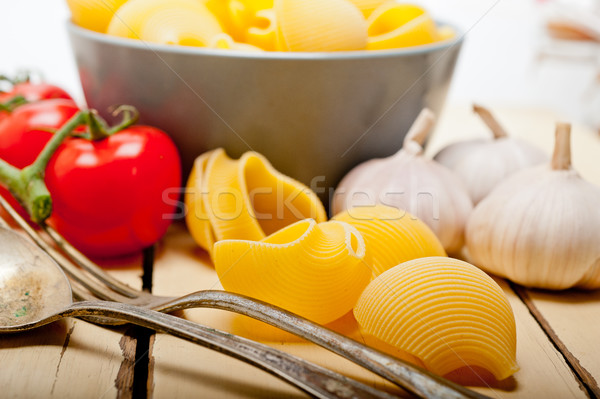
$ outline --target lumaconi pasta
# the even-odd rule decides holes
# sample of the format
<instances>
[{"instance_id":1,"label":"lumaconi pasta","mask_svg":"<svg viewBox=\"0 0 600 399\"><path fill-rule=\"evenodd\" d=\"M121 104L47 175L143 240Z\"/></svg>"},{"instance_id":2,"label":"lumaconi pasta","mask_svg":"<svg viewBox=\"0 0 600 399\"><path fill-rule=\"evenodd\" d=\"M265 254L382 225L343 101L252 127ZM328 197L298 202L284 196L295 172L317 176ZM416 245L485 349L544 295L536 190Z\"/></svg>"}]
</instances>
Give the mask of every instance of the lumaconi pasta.
<instances>
[{"instance_id":1,"label":"lumaconi pasta","mask_svg":"<svg viewBox=\"0 0 600 399\"><path fill-rule=\"evenodd\" d=\"M72 21L76 24L87 29L99 32L105 32L110 21L119 7L128 0L67 0L68 7L70 9Z\"/></svg>"},{"instance_id":2,"label":"lumaconi pasta","mask_svg":"<svg viewBox=\"0 0 600 399\"><path fill-rule=\"evenodd\" d=\"M338 214L332 219L345 222L355 227L361 233L372 256L373 271L376 276L401 263L414 259L433 256L447 256L440 241L427 225L414 216L405 211L382 205L364 207L356 207Z\"/></svg>"},{"instance_id":3,"label":"lumaconi pasta","mask_svg":"<svg viewBox=\"0 0 600 399\"><path fill-rule=\"evenodd\" d=\"M209 42L208 47L222 49L229 49L245 51L263 51L262 49L252 45L251 44L235 42L229 35L225 33L221 33L212 37Z\"/></svg>"},{"instance_id":4,"label":"lumaconi pasta","mask_svg":"<svg viewBox=\"0 0 600 399\"><path fill-rule=\"evenodd\" d=\"M516 327L511 307L501 288L484 272L472 265L455 259L440 257L429 257L406 262L385 272L371 282L362 294L354 310L355 317L364 331L419 358L428 369L440 375L445 375L464 366L477 366L490 371L498 381L507 378L518 370L516 362Z\"/></svg>"},{"instance_id":5,"label":"lumaconi pasta","mask_svg":"<svg viewBox=\"0 0 600 399\"><path fill-rule=\"evenodd\" d=\"M370 16L367 21L368 25L368 40L367 49L372 50L398 48L427 44L438 41L439 37L435 23L429 14L423 9L417 6L408 4L401 4L391 0L375 10Z\"/></svg>"},{"instance_id":6,"label":"lumaconi pasta","mask_svg":"<svg viewBox=\"0 0 600 399\"><path fill-rule=\"evenodd\" d=\"M365 18L368 18L374 10L380 6L388 1L396 1L394 0L348 0L352 3L362 12Z\"/></svg>"},{"instance_id":7,"label":"lumaconi pasta","mask_svg":"<svg viewBox=\"0 0 600 399\"><path fill-rule=\"evenodd\" d=\"M317 224L313 219L307 219L284 228L260 241L225 240L215 243L213 257L216 271L223 286L226 290L251 296L284 308L316 322L324 324L334 321L350 311L361 293L369 281L372 273L367 261L365 243L358 231L346 223L334 221Z\"/></svg>"},{"instance_id":8,"label":"lumaconi pasta","mask_svg":"<svg viewBox=\"0 0 600 399\"><path fill-rule=\"evenodd\" d=\"M204 195L202 194L203 178L205 178L206 168L210 157L216 150L203 153L194 160L194 166L188 178L184 200L184 204L187 211L185 215L187 227L195 242L201 247L211 253L215 240L213 230L209 220L207 212L204 206Z\"/></svg>"},{"instance_id":9,"label":"lumaconi pasta","mask_svg":"<svg viewBox=\"0 0 600 399\"><path fill-rule=\"evenodd\" d=\"M450 26L444 26L438 29L428 13L418 6L398 3L394 0L166 0L67 0L75 23L83 27L112 35L158 43L254 51L258 48L269 51L345 51L387 49L419 45L454 38L455 32Z\"/></svg>"},{"instance_id":10,"label":"lumaconi pasta","mask_svg":"<svg viewBox=\"0 0 600 399\"><path fill-rule=\"evenodd\" d=\"M273 8L273 0L204 0L206 5L218 18L225 31L237 41L239 42L244 40L249 28L256 25L257 13L264 10Z\"/></svg>"},{"instance_id":11,"label":"lumaconi pasta","mask_svg":"<svg viewBox=\"0 0 600 399\"><path fill-rule=\"evenodd\" d=\"M275 0L275 12L278 23L278 50L287 51L337 51L358 50L365 49L367 42L367 26L363 16L355 6L347 0Z\"/></svg>"},{"instance_id":12,"label":"lumaconi pasta","mask_svg":"<svg viewBox=\"0 0 600 399\"><path fill-rule=\"evenodd\" d=\"M274 10L270 9L266 9L257 11L253 24L248 29L246 33L246 41L247 43L269 51L275 51L277 47L277 28Z\"/></svg>"},{"instance_id":13,"label":"lumaconi pasta","mask_svg":"<svg viewBox=\"0 0 600 399\"><path fill-rule=\"evenodd\" d=\"M195 0L173 0L166 2L162 0L130 0L120 7L108 26L107 33L112 35L158 43L200 46L207 46L211 38L223 31L217 19L204 4Z\"/></svg>"},{"instance_id":14,"label":"lumaconi pasta","mask_svg":"<svg viewBox=\"0 0 600 399\"><path fill-rule=\"evenodd\" d=\"M188 181L188 189L185 200L187 207L186 221L194 237L199 245L210 252L214 241L228 239L259 240L299 220L312 217L319 222L326 221L326 214L322 204L314 192L304 185L276 171L264 157L254 152L247 152L238 161L228 157L223 149L218 149L202 155L197 159L192 173Z\"/></svg>"}]
</instances>

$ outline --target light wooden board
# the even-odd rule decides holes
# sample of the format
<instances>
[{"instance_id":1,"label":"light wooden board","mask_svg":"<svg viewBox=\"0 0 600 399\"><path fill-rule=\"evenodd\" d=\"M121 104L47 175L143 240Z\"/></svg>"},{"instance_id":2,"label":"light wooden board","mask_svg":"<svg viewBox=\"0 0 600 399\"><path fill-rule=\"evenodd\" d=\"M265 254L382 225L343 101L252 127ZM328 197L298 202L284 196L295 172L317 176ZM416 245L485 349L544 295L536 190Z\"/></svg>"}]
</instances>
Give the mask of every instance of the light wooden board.
<instances>
[{"instance_id":1,"label":"light wooden board","mask_svg":"<svg viewBox=\"0 0 600 399\"><path fill-rule=\"evenodd\" d=\"M297 395L296 391L287 387L271 377L252 370L241 363L162 335L157 335L152 351L154 359L153 380L153 393L155 398L198 396L241 397L256 397ZM495 398L585 398L587 395L563 357L525 305L506 283L501 282L515 313L518 330L518 359L521 369L514 377L493 387L474 387L479 391ZM154 291L161 294L178 295L200 289L217 289L221 286L206 254L197 248L182 226L176 226L167 237L164 250L155 267ZM284 342L280 334L268 332L257 334L258 327L224 311L204 310L186 311L187 318L248 337L265 341L274 346L393 392L399 392L382 380L340 358L310 344L295 342ZM600 321L600 305L592 296L587 307L565 318L567 304L558 300L544 301L534 295L533 300L548 316L551 325L556 325L560 336L574 338L568 342L569 348L582 357L582 361L594 375L600 376L597 358L600 353L600 348L595 348L586 355L584 351L585 344L576 345L572 342L580 338L586 343L598 334L593 330L582 332L581 322L575 323L580 314L589 311ZM550 153L553 145L555 119L544 111L503 110L497 113L508 130L514 135L534 142ZM466 106L449 108L442 117L428 151L432 153L446 143L469 137L484 137L487 129ZM600 182L600 173L594 170L595 164L589 153L598 137L577 125L573 130L574 164L586 178ZM351 322L335 326L342 331L352 332Z\"/></svg>"},{"instance_id":2,"label":"light wooden board","mask_svg":"<svg viewBox=\"0 0 600 399\"><path fill-rule=\"evenodd\" d=\"M264 373L253 370L242 363L207 351L172 337L158 334L151 353L154 359L153 382L153 393L155 398L186 397L193 394L199 397L213 397L252 398L288 395L297 396L297 392ZM521 369L513 378L491 387L476 387L478 391L495 398L582 398L586 397L573 373L525 306L505 282L501 282L514 310L518 328L518 359ZM223 311L202 309L186 311L186 318L253 339L259 339L273 346L361 380L379 388L400 394L400 391L378 377L314 345L293 340L289 342L282 341L288 337L269 328L259 331L259 323L248 323L247 319ZM178 295L198 289L219 289L220 285L205 253L196 249L194 243L181 225L170 230L164 250L155 266L155 294ZM347 318L344 322L336 323L333 327L356 338L352 321Z\"/></svg>"}]
</instances>

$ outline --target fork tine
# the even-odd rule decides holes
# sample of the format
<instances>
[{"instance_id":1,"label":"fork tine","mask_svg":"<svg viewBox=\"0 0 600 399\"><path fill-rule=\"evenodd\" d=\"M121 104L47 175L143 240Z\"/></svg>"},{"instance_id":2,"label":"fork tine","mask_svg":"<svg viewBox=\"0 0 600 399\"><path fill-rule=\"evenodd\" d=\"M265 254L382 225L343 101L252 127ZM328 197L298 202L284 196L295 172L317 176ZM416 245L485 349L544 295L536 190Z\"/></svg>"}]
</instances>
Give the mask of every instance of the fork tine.
<instances>
[{"instance_id":1,"label":"fork tine","mask_svg":"<svg viewBox=\"0 0 600 399\"><path fill-rule=\"evenodd\" d=\"M43 238L35 229L30 226L4 198L0 195L0 204L6 211L18 224L23 230L36 244L56 261L66 274L67 274L75 281L82 285L97 297L101 299L119 302L125 302L130 298L137 298L136 291L129 287L128 295L124 295L119 292L112 291L112 288L102 284L87 275L77 266L58 251ZM98 280L103 281L99 277Z\"/></svg>"}]
</instances>

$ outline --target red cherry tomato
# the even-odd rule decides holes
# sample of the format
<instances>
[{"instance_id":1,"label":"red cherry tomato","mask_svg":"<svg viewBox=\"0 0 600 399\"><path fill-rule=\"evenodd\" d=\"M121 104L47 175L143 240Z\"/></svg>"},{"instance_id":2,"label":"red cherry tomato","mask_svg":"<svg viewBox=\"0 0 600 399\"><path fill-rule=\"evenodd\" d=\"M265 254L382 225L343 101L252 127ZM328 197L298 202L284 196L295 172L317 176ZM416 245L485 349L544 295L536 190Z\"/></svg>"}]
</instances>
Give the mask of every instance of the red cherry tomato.
<instances>
[{"instance_id":1,"label":"red cherry tomato","mask_svg":"<svg viewBox=\"0 0 600 399\"><path fill-rule=\"evenodd\" d=\"M5 102L17 96L22 96L29 102L34 102L51 99L67 99L72 100L72 97L63 89L57 86L45 83L41 83L21 82L23 83L18 83L13 86L11 91L0 94L0 102Z\"/></svg>"},{"instance_id":2,"label":"red cherry tomato","mask_svg":"<svg viewBox=\"0 0 600 399\"><path fill-rule=\"evenodd\" d=\"M57 86L45 83L40 83L23 82L19 83L16 83L9 92L0 93L0 104L6 104L18 97L24 98L26 102L31 103L45 100L56 99L61 99L72 100L72 97L65 91L61 88ZM7 118L11 113L8 111L0 110L0 121Z\"/></svg>"},{"instance_id":3,"label":"red cherry tomato","mask_svg":"<svg viewBox=\"0 0 600 399\"><path fill-rule=\"evenodd\" d=\"M0 157L10 164L21 169L33 163L38 155L52 136L52 130L56 130L78 112L79 108L72 100L60 99L55 99L26 104L15 109L9 117L0 121ZM26 215L25 211L5 188L0 185L0 194L10 202L22 215Z\"/></svg>"},{"instance_id":4,"label":"red cherry tomato","mask_svg":"<svg viewBox=\"0 0 600 399\"><path fill-rule=\"evenodd\" d=\"M68 138L53 157L47 167L45 180L53 200L53 212L48 222L70 242L87 255L99 257L109 257L133 253L153 244L165 233L172 219L177 198L177 190L181 183L180 159L176 147L168 136L158 129L146 126L132 126L102 140L92 141L81 138Z\"/></svg>"},{"instance_id":5,"label":"red cherry tomato","mask_svg":"<svg viewBox=\"0 0 600 399\"><path fill-rule=\"evenodd\" d=\"M101 140L93 141L84 138L68 137L54 154L46 168L45 181L52 197L53 211L47 223L52 226L77 248L87 255L95 257L113 257L133 253L153 244L165 233L172 220L181 180L180 160L178 152L171 139L163 131L147 126L132 126ZM47 100L21 106L15 110L11 116L0 123L0 157L14 166L22 168L32 163L53 135L48 129L57 130L78 111L76 104L69 100ZM5 189L1 188L0 193L15 202Z\"/></svg>"}]
</instances>

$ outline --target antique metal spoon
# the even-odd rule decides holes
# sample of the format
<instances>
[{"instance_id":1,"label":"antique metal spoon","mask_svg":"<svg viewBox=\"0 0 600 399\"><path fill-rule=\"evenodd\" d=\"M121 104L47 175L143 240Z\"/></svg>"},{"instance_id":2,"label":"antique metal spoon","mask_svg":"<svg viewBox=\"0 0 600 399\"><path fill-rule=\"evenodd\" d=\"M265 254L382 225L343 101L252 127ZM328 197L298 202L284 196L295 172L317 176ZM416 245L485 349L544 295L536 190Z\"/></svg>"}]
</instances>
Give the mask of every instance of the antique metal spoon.
<instances>
[{"instance_id":1,"label":"antique metal spoon","mask_svg":"<svg viewBox=\"0 0 600 399\"><path fill-rule=\"evenodd\" d=\"M389 398L393 396L321 367L262 344L169 315L131 305L105 301L90 301L73 303L71 287L67 278L57 264L43 251L13 231L0 227L0 333L17 332L33 329L66 317L85 317L94 316L114 318L173 335L236 358L266 371L299 388L310 395L321 398Z\"/></svg>"}]
</instances>

